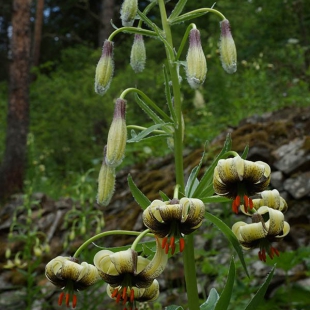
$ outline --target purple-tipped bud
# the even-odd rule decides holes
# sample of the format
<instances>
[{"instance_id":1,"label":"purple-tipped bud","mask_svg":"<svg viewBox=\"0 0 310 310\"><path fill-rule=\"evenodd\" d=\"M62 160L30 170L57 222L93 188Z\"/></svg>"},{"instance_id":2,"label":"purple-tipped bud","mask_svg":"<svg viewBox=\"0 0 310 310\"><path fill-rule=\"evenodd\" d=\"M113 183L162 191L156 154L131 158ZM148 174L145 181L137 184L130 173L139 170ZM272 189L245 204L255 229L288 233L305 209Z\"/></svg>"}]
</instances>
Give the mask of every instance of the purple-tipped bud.
<instances>
[{"instance_id":1,"label":"purple-tipped bud","mask_svg":"<svg viewBox=\"0 0 310 310\"><path fill-rule=\"evenodd\" d=\"M187 63L187 79L190 86L195 89L202 85L205 80L207 72L207 65L206 58L202 49L200 37L200 33L198 29L191 29L189 36L189 47L186 59Z\"/></svg>"},{"instance_id":2,"label":"purple-tipped bud","mask_svg":"<svg viewBox=\"0 0 310 310\"><path fill-rule=\"evenodd\" d=\"M95 92L101 95L104 95L108 89L110 85L113 75L114 70L113 51L113 42L108 40L105 40L102 51L102 54L96 68L95 81Z\"/></svg>"},{"instance_id":3,"label":"purple-tipped bud","mask_svg":"<svg viewBox=\"0 0 310 310\"><path fill-rule=\"evenodd\" d=\"M236 72L237 70L237 56L236 47L231 33L229 21L226 19L220 22L221 34L219 43L219 47L222 65L222 66L226 72L231 74Z\"/></svg>"},{"instance_id":4,"label":"purple-tipped bud","mask_svg":"<svg viewBox=\"0 0 310 310\"><path fill-rule=\"evenodd\" d=\"M106 158L106 162L108 166L115 167L121 164L124 156L127 138L127 130L125 117L126 107L126 102L124 99L118 98L115 104L114 115L112 123L109 130L108 137Z\"/></svg>"},{"instance_id":5,"label":"purple-tipped bud","mask_svg":"<svg viewBox=\"0 0 310 310\"><path fill-rule=\"evenodd\" d=\"M122 25L126 27L127 26L132 26L134 21L137 14L138 8L138 1L136 0L124 0L124 1L121 8L121 15Z\"/></svg>"},{"instance_id":6,"label":"purple-tipped bud","mask_svg":"<svg viewBox=\"0 0 310 310\"><path fill-rule=\"evenodd\" d=\"M104 153L104 157L98 178L98 186L97 203L101 205L106 206L108 205L113 195L115 186L115 168L107 165L106 162L106 148L105 146Z\"/></svg>"},{"instance_id":7,"label":"purple-tipped bud","mask_svg":"<svg viewBox=\"0 0 310 310\"><path fill-rule=\"evenodd\" d=\"M131 52L130 60L130 64L133 69L136 73L141 72L144 70L146 59L146 52L144 43L143 36L139 34L135 34L134 39L134 40Z\"/></svg>"}]
</instances>

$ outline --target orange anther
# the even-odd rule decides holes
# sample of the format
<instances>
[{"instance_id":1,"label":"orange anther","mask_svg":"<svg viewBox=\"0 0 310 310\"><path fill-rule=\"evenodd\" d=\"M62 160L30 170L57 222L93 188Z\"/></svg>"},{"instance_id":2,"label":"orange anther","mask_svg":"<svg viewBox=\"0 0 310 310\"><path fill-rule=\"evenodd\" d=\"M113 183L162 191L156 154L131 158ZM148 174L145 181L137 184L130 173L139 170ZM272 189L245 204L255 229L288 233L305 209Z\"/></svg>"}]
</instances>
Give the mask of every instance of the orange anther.
<instances>
[{"instance_id":1,"label":"orange anther","mask_svg":"<svg viewBox=\"0 0 310 310\"><path fill-rule=\"evenodd\" d=\"M121 294L119 293L118 292L116 299L116 303L120 303L119 302L121 298Z\"/></svg>"},{"instance_id":2,"label":"orange anther","mask_svg":"<svg viewBox=\"0 0 310 310\"><path fill-rule=\"evenodd\" d=\"M116 297L118 293L118 289L114 289L113 293L111 295L112 298L115 298Z\"/></svg>"},{"instance_id":3,"label":"orange anther","mask_svg":"<svg viewBox=\"0 0 310 310\"><path fill-rule=\"evenodd\" d=\"M134 299L134 289L131 289L130 294L130 302L133 303Z\"/></svg>"},{"instance_id":4,"label":"orange anther","mask_svg":"<svg viewBox=\"0 0 310 310\"><path fill-rule=\"evenodd\" d=\"M185 247L185 242L184 238L180 238L179 241L179 246L180 252L184 252L183 251Z\"/></svg>"},{"instance_id":5,"label":"orange anther","mask_svg":"<svg viewBox=\"0 0 310 310\"><path fill-rule=\"evenodd\" d=\"M166 246L168 239L168 237L164 237L162 240L162 248L163 250Z\"/></svg>"},{"instance_id":6,"label":"orange anther","mask_svg":"<svg viewBox=\"0 0 310 310\"><path fill-rule=\"evenodd\" d=\"M77 304L77 295L74 294L73 296L72 303L72 308L75 308Z\"/></svg>"},{"instance_id":7,"label":"orange anther","mask_svg":"<svg viewBox=\"0 0 310 310\"><path fill-rule=\"evenodd\" d=\"M64 292L61 292L58 299L58 305L61 306L62 304L62 303L64 296Z\"/></svg>"},{"instance_id":8,"label":"orange anther","mask_svg":"<svg viewBox=\"0 0 310 310\"><path fill-rule=\"evenodd\" d=\"M65 300L66 306L69 307L70 297L69 293L66 293Z\"/></svg>"}]
</instances>

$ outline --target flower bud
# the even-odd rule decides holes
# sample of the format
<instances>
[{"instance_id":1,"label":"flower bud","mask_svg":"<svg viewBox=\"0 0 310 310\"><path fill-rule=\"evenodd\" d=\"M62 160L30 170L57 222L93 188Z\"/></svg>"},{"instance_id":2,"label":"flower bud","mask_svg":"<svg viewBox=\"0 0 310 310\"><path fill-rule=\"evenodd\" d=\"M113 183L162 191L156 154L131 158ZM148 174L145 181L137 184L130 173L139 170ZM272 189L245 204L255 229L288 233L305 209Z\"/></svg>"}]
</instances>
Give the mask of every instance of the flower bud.
<instances>
[{"instance_id":1,"label":"flower bud","mask_svg":"<svg viewBox=\"0 0 310 310\"><path fill-rule=\"evenodd\" d=\"M138 6L138 1L136 0L124 0L124 1L121 8L121 15L122 25L125 26L132 26L134 21L137 14Z\"/></svg>"},{"instance_id":2,"label":"flower bud","mask_svg":"<svg viewBox=\"0 0 310 310\"><path fill-rule=\"evenodd\" d=\"M108 40L105 40L102 51L102 54L96 68L95 81L95 92L101 95L104 95L108 89L110 85L112 78L114 70L113 51L113 42Z\"/></svg>"},{"instance_id":3,"label":"flower bud","mask_svg":"<svg viewBox=\"0 0 310 310\"><path fill-rule=\"evenodd\" d=\"M104 159L99 173L98 182L98 186L97 203L101 205L106 206L108 205L111 199L114 192L115 182L115 168L106 164L105 156L104 154Z\"/></svg>"},{"instance_id":4,"label":"flower bud","mask_svg":"<svg viewBox=\"0 0 310 310\"><path fill-rule=\"evenodd\" d=\"M135 34L134 38L134 42L131 50L130 63L130 64L132 68L136 73L141 72L144 70L146 59L146 52L144 43L143 36L139 34Z\"/></svg>"},{"instance_id":5,"label":"flower bud","mask_svg":"<svg viewBox=\"0 0 310 310\"><path fill-rule=\"evenodd\" d=\"M115 104L114 115L112 123L109 130L108 137L106 157L106 163L108 166L115 167L121 163L124 156L127 138L127 131L125 117L126 106L126 102L124 99L118 98Z\"/></svg>"},{"instance_id":6,"label":"flower bud","mask_svg":"<svg viewBox=\"0 0 310 310\"><path fill-rule=\"evenodd\" d=\"M200 31L197 29L191 29L189 36L189 47L186 59L187 65L187 79L190 86L195 89L202 85L205 80L207 71L207 64L206 60L201 44L200 35Z\"/></svg>"},{"instance_id":7,"label":"flower bud","mask_svg":"<svg viewBox=\"0 0 310 310\"><path fill-rule=\"evenodd\" d=\"M221 34L219 43L219 47L222 65L222 66L226 72L231 74L236 72L237 68L237 54L235 44L231 33L229 21L226 19L220 22Z\"/></svg>"}]
</instances>

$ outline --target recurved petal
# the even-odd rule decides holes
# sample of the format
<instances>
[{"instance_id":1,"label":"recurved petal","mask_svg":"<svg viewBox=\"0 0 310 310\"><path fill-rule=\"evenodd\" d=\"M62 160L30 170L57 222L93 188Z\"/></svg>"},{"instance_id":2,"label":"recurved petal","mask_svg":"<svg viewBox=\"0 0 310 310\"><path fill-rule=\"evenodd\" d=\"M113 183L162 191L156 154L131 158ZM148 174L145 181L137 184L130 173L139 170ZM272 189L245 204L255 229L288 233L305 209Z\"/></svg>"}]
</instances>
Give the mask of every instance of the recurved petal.
<instances>
[{"instance_id":1,"label":"recurved petal","mask_svg":"<svg viewBox=\"0 0 310 310\"><path fill-rule=\"evenodd\" d=\"M140 302L153 301L157 299L159 295L159 284L156 278L148 288L142 289L134 288L135 292L135 300L139 301Z\"/></svg>"},{"instance_id":2,"label":"recurved petal","mask_svg":"<svg viewBox=\"0 0 310 310\"><path fill-rule=\"evenodd\" d=\"M129 273L133 273L132 274L136 272L137 262L137 252L133 251L130 247L128 250L124 251L117 252L110 255L111 260L119 274Z\"/></svg>"},{"instance_id":3,"label":"recurved petal","mask_svg":"<svg viewBox=\"0 0 310 310\"><path fill-rule=\"evenodd\" d=\"M275 236L275 238L279 238L279 239L283 238L289 233L290 229L290 225L286 222L284 222L283 229L282 233L279 235Z\"/></svg>"},{"instance_id":4,"label":"recurved petal","mask_svg":"<svg viewBox=\"0 0 310 310\"><path fill-rule=\"evenodd\" d=\"M182 208L182 217L181 222L185 222L188 221L192 223L196 223L193 225L195 225L201 221L204 217L205 210L205 206L203 202L201 200L194 198L188 198L184 197L180 200L180 204Z\"/></svg>"},{"instance_id":5,"label":"recurved petal","mask_svg":"<svg viewBox=\"0 0 310 310\"><path fill-rule=\"evenodd\" d=\"M119 273L116 269L114 264L113 264L111 259L111 255L114 254L112 251L106 250L102 250L98 252L97 252L95 256L94 257L94 264L97 268L98 270L110 275L118 275Z\"/></svg>"},{"instance_id":6,"label":"recurved petal","mask_svg":"<svg viewBox=\"0 0 310 310\"><path fill-rule=\"evenodd\" d=\"M213 187L216 194L224 196L228 195L229 191L226 184L222 181L219 174L219 170L217 166L214 170L213 181Z\"/></svg>"},{"instance_id":7,"label":"recurved petal","mask_svg":"<svg viewBox=\"0 0 310 310\"><path fill-rule=\"evenodd\" d=\"M63 264L61 270L60 268L57 274L58 275L62 278L67 279L69 279L76 282L82 269L82 266L79 264L69 260L66 260Z\"/></svg>"},{"instance_id":8,"label":"recurved petal","mask_svg":"<svg viewBox=\"0 0 310 310\"><path fill-rule=\"evenodd\" d=\"M152 281L156 278L162 273L166 266L168 258L168 255L166 254L164 248L163 250L161 246L162 242L162 239L158 238L156 238L156 252L153 258L145 268L138 274L137 273L136 282L136 286L139 287L147 287L150 285L150 281Z\"/></svg>"},{"instance_id":9,"label":"recurved petal","mask_svg":"<svg viewBox=\"0 0 310 310\"><path fill-rule=\"evenodd\" d=\"M98 269L94 266L85 262L83 262L81 263L82 269L77 280L78 281L80 285L84 285L86 289L86 287L91 285L97 282L100 278L98 271Z\"/></svg>"},{"instance_id":10,"label":"recurved petal","mask_svg":"<svg viewBox=\"0 0 310 310\"><path fill-rule=\"evenodd\" d=\"M169 222L174 220L181 221L182 217L182 207L179 203L177 204L170 204L166 206L163 206L159 207L159 211L162 218L164 222Z\"/></svg>"},{"instance_id":11,"label":"recurved petal","mask_svg":"<svg viewBox=\"0 0 310 310\"><path fill-rule=\"evenodd\" d=\"M241 242L242 241L243 241L247 243L250 243L259 239L263 238L267 235L267 231L266 230L261 222L257 223L253 223L242 226L239 231L242 238Z\"/></svg>"},{"instance_id":12,"label":"recurved petal","mask_svg":"<svg viewBox=\"0 0 310 310\"><path fill-rule=\"evenodd\" d=\"M63 264L66 259L66 258L59 256L52 260L46 265L45 272L46 277L48 278L50 282L51 282L56 286L60 287L61 288L65 286L66 282L66 280L61 277L60 272L62 268Z\"/></svg>"},{"instance_id":13,"label":"recurved petal","mask_svg":"<svg viewBox=\"0 0 310 310\"><path fill-rule=\"evenodd\" d=\"M265 224L266 230L267 228L268 235L272 236L276 236L277 235L283 230L284 222L284 216L282 212L265 206L261 206L256 212L262 215L269 213L269 219Z\"/></svg>"},{"instance_id":14,"label":"recurved petal","mask_svg":"<svg viewBox=\"0 0 310 310\"><path fill-rule=\"evenodd\" d=\"M262 163L253 162L245 160L245 164L244 177L246 180L251 182L255 184L264 180L265 165L261 164Z\"/></svg>"},{"instance_id":15,"label":"recurved petal","mask_svg":"<svg viewBox=\"0 0 310 310\"><path fill-rule=\"evenodd\" d=\"M217 165L218 169L218 173L221 180L224 184L228 182L233 183L231 182L242 181L243 177L243 168L244 170L243 161L240 157L241 156L237 156L233 158L223 159L219 160Z\"/></svg>"}]
</instances>

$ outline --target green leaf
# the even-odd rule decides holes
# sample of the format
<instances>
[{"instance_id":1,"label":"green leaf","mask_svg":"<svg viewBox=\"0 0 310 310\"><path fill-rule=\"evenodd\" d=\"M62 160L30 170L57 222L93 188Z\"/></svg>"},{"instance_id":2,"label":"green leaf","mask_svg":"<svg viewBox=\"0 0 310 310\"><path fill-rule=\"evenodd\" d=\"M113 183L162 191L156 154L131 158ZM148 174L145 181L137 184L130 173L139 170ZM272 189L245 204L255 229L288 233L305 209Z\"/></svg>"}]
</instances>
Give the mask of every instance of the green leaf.
<instances>
[{"instance_id":1,"label":"green leaf","mask_svg":"<svg viewBox=\"0 0 310 310\"><path fill-rule=\"evenodd\" d=\"M131 175L129 173L128 178L128 184L131 192L134 198L139 205L144 211L151 203L151 202L138 188L132 179Z\"/></svg>"},{"instance_id":2,"label":"green leaf","mask_svg":"<svg viewBox=\"0 0 310 310\"><path fill-rule=\"evenodd\" d=\"M194 13L188 12L190 13L186 13L172 20L170 20L170 25L173 25L185 22L186 21L201 17L202 16L208 13L209 12L198 12Z\"/></svg>"},{"instance_id":3,"label":"green leaf","mask_svg":"<svg viewBox=\"0 0 310 310\"><path fill-rule=\"evenodd\" d=\"M167 70L165 66L163 66L164 75L165 83L165 91L167 102L168 107L170 112L170 114L175 124L177 121L175 120L177 120L174 107L173 104L172 97L169 85L169 79Z\"/></svg>"},{"instance_id":4,"label":"green leaf","mask_svg":"<svg viewBox=\"0 0 310 310\"><path fill-rule=\"evenodd\" d=\"M138 134L137 135L135 131L134 134L135 134L131 139L127 140L127 143L139 142L140 141L144 138L150 134L155 130L156 130L161 127L162 127L162 124L156 124L142 131Z\"/></svg>"},{"instance_id":5,"label":"green leaf","mask_svg":"<svg viewBox=\"0 0 310 310\"><path fill-rule=\"evenodd\" d=\"M169 201L170 199L164 192L160 191L159 192L159 193L161 197L163 200L164 201Z\"/></svg>"},{"instance_id":6,"label":"green leaf","mask_svg":"<svg viewBox=\"0 0 310 310\"><path fill-rule=\"evenodd\" d=\"M165 310L184 310L181 306L171 305L167 307L165 307Z\"/></svg>"},{"instance_id":7,"label":"green leaf","mask_svg":"<svg viewBox=\"0 0 310 310\"><path fill-rule=\"evenodd\" d=\"M246 159L249 151L249 145L247 144L241 156L242 159Z\"/></svg>"},{"instance_id":8,"label":"green leaf","mask_svg":"<svg viewBox=\"0 0 310 310\"><path fill-rule=\"evenodd\" d=\"M212 288L209 293L209 295L206 301L200 306L200 310L214 310L216 304L219 298L219 295L215 288Z\"/></svg>"},{"instance_id":9,"label":"green leaf","mask_svg":"<svg viewBox=\"0 0 310 310\"><path fill-rule=\"evenodd\" d=\"M158 124L165 125L165 122L150 108L148 104L143 101L136 93L135 95L135 99L137 103L144 112L153 120L155 124Z\"/></svg>"},{"instance_id":10,"label":"green leaf","mask_svg":"<svg viewBox=\"0 0 310 310\"><path fill-rule=\"evenodd\" d=\"M216 303L215 310L219 310L228 309L229 303L230 305L230 300L232 295L235 277L235 273L236 273L234 261L233 257L232 257L230 265L229 272L226 284L223 291L220 296L218 302Z\"/></svg>"},{"instance_id":11,"label":"green leaf","mask_svg":"<svg viewBox=\"0 0 310 310\"><path fill-rule=\"evenodd\" d=\"M210 188L210 184L212 187L213 179L213 175L214 169L216 166L219 160L224 157L224 154L229 151L230 151L232 142L231 139L230 135L227 135L226 141L225 142L223 148L219 154L208 168L201 179L199 184L196 189L193 195L193 197L199 198L204 196L208 196L211 195L206 193L206 188Z\"/></svg>"},{"instance_id":12,"label":"green leaf","mask_svg":"<svg viewBox=\"0 0 310 310\"><path fill-rule=\"evenodd\" d=\"M199 182L197 178L198 171L200 167L199 166L195 166L197 167L194 167L190 174L185 187L185 196L187 197L191 197L192 192L196 190L196 189L199 184Z\"/></svg>"},{"instance_id":13,"label":"green leaf","mask_svg":"<svg viewBox=\"0 0 310 310\"><path fill-rule=\"evenodd\" d=\"M248 277L249 277L246 264L244 258L242 248L238 240L234 234L231 230L225 223L215 216L208 212L205 213L205 218L207 219L215 225L216 225L219 230L223 233L232 245L236 251L238 255L242 265Z\"/></svg>"},{"instance_id":14,"label":"green leaf","mask_svg":"<svg viewBox=\"0 0 310 310\"><path fill-rule=\"evenodd\" d=\"M170 20L168 21L173 21L173 19L174 19L180 15L183 10L183 9L187 2L187 0L178 0L180 1L176 4L174 9L170 15L168 19Z\"/></svg>"},{"instance_id":15,"label":"green leaf","mask_svg":"<svg viewBox=\"0 0 310 310\"><path fill-rule=\"evenodd\" d=\"M255 310L263 301L264 303L264 296L267 290L269 284L273 276L275 269L276 264L274 266L266 278L265 282L263 283L257 292L251 300L244 310Z\"/></svg>"}]
</instances>

